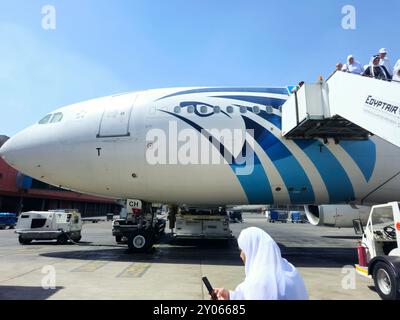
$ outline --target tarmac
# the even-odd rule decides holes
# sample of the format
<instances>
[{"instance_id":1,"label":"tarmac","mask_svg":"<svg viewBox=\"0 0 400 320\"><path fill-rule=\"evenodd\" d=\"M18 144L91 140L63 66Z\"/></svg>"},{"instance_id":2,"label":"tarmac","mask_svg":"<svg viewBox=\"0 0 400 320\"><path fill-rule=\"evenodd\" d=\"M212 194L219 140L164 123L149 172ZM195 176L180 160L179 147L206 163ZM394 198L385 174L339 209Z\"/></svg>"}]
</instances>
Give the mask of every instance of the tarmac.
<instances>
[{"instance_id":1,"label":"tarmac","mask_svg":"<svg viewBox=\"0 0 400 320\"><path fill-rule=\"evenodd\" d=\"M0 299L5 300L44 299L67 300L107 299L130 300L208 300L209 296L201 280L202 276L207 276L213 286L234 289L244 278L244 267L239 255L236 239L230 241L206 240L173 240L168 230L161 243L156 245L153 253L143 254L133 254L128 252L126 244L117 244L111 234L111 221L102 221L98 223L84 223L80 244L57 245L53 242L34 242L29 245L20 245L14 230L0 230ZM313 226L309 224L269 223L266 218L258 214L243 214L244 222L231 224L234 238L238 236L241 230L250 226L257 226L268 232L279 244L283 257L296 266L303 277L311 300L379 300L379 295L374 291L373 280L357 275L353 267L357 260L356 244L358 239L353 230Z\"/></svg>"}]
</instances>

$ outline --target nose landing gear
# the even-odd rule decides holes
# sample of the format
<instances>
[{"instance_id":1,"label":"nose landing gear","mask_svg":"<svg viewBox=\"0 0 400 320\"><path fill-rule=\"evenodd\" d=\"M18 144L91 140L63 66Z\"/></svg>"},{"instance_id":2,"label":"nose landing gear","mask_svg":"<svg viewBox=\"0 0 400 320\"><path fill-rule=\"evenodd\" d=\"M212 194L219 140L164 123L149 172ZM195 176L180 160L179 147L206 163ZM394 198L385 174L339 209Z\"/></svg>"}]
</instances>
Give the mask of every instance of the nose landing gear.
<instances>
[{"instance_id":1,"label":"nose landing gear","mask_svg":"<svg viewBox=\"0 0 400 320\"><path fill-rule=\"evenodd\" d=\"M127 215L125 219L118 219L113 221L113 236L115 236L116 242L119 243L126 237L128 246L130 252L135 253L141 253L148 252L152 249L154 244L159 240L164 232L166 223L161 219L157 219L156 212L152 207L151 203L149 203L139 200L127 200L126 207L127 211Z\"/></svg>"}]
</instances>

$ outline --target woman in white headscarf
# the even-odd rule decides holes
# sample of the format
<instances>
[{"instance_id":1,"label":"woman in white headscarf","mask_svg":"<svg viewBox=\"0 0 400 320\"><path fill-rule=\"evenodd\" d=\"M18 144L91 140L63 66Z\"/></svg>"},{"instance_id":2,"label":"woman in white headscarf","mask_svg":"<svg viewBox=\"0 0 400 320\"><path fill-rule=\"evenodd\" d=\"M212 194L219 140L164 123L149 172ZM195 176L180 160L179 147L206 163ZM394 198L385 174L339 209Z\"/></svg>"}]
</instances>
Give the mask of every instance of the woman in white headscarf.
<instances>
[{"instance_id":1,"label":"woman in white headscarf","mask_svg":"<svg viewBox=\"0 0 400 320\"><path fill-rule=\"evenodd\" d=\"M399 59L396 64L393 71L393 80L396 81L400 82L400 59Z\"/></svg>"},{"instance_id":2,"label":"woman in white headscarf","mask_svg":"<svg viewBox=\"0 0 400 320\"><path fill-rule=\"evenodd\" d=\"M238 244L241 250L241 257L245 264L245 269L246 279L234 291L230 291L220 288L213 290L219 300L308 300L308 295L303 280L293 265L281 257L281 253L279 248L275 241L265 232L259 228L251 227L242 231L238 239Z\"/></svg>"},{"instance_id":3,"label":"woman in white headscarf","mask_svg":"<svg viewBox=\"0 0 400 320\"><path fill-rule=\"evenodd\" d=\"M371 77L377 79L384 80L388 81L391 80L391 76L385 66L381 65L380 64L380 55L376 55L371 58L370 63L367 69L364 71L363 76L366 76Z\"/></svg>"}]
</instances>

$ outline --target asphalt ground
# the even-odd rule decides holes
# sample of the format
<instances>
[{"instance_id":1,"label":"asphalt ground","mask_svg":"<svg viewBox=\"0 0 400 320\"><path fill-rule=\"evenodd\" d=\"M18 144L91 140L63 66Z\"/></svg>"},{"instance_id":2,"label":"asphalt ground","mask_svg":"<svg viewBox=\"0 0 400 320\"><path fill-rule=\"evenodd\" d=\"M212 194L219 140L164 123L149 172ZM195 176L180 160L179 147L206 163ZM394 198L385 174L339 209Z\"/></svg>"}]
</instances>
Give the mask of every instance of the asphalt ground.
<instances>
[{"instance_id":1,"label":"asphalt ground","mask_svg":"<svg viewBox=\"0 0 400 320\"><path fill-rule=\"evenodd\" d=\"M240 258L236 238L229 241L205 240L186 240L174 241L168 232L150 254L133 254L128 252L126 244L117 244L111 234L111 222L103 221L98 223L84 223L80 244L57 245L53 242L34 242L29 245L20 245L13 230L0 230L0 299L20 300L25 299L64 299L69 300L92 299L121 299L137 300L148 299L175 300L210 299L201 280L202 276L207 276L214 287L223 287L233 290L244 278L244 267ZM230 224L235 238L245 227L256 226L268 232L278 243L285 258L296 266L303 277L311 299L375 300L380 298L373 288L373 281L356 274L352 267L357 261L356 245L358 238L352 229L339 229L313 226L309 224L268 223L264 216L249 213L243 215L244 223Z\"/></svg>"}]
</instances>

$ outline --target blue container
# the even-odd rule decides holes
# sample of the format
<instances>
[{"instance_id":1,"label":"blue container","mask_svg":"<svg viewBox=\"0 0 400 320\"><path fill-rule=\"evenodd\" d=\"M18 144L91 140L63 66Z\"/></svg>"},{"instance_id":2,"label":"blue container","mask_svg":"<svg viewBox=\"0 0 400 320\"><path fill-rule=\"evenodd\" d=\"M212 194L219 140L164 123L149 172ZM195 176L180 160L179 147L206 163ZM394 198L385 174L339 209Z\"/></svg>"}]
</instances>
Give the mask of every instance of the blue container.
<instances>
[{"instance_id":1,"label":"blue container","mask_svg":"<svg viewBox=\"0 0 400 320\"><path fill-rule=\"evenodd\" d=\"M279 219L279 213L280 212L271 210L270 213L270 221L278 221Z\"/></svg>"},{"instance_id":2,"label":"blue container","mask_svg":"<svg viewBox=\"0 0 400 320\"><path fill-rule=\"evenodd\" d=\"M18 172L17 174L16 185L17 188L20 189L28 190L31 189L33 180L31 177L21 174L23 173Z\"/></svg>"},{"instance_id":3,"label":"blue container","mask_svg":"<svg viewBox=\"0 0 400 320\"><path fill-rule=\"evenodd\" d=\"M14 213L0 213L0 226L5 226L12 227L16 225L17 221L16 214Z\"/></svg>"},{"instance_id":4,"label":"blue container","mask_svg":"<svg viewBox=\"0 0 400 320\"><path fill-rule=\"evenodd\" d=\"M301 213L299 212L292 212L291 216L291 220L294 222L301 222L302 220Z\"/></svg>"},{"instance_id":5,"label":"blue container","mask_svg":"<svg viewBox=\"0 0 400 320\"><path fill-rule=\"evenodd\" d=\"M24 176L22 186L24 190L28 190L31 189L33 180L32 178L28 176Z\"/></svg>"}]
</instances>

